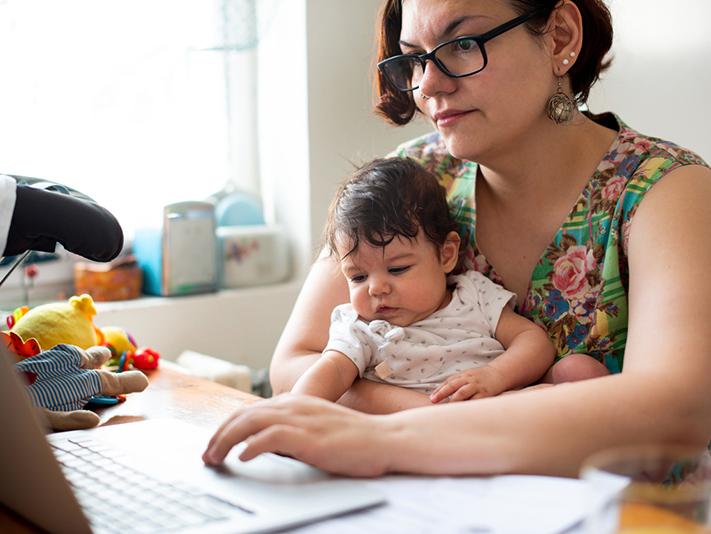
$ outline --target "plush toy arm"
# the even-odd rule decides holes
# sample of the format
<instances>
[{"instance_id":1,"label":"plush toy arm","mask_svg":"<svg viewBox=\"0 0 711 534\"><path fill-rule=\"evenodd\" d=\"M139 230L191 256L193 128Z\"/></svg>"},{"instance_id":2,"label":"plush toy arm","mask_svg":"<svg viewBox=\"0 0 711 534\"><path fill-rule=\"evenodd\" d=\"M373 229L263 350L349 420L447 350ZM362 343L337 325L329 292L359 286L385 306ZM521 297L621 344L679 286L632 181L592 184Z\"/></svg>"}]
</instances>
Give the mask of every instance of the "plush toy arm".
<instances>
[{"instance_id":1,"label":"plush toy arm","mask_svg":"<svg viewBox=\"0 0 711 534\"><path fill-rule=\"evenodd\" d=\"M100 421L100 417L94 412L87 410L63 411L54 411L44 408L35 408L40 414L40 418L44 420L46 428L50 431L65 431L92 428L98 425Z\"/></svg>"},{"instance_id":2,"label":"plush toy arm","mask_svg":"<svg viewBox=\"0 0 711 534\"><path fill-rule=\"evenodd\" d=\"M80 351L81 355L81 360L80 367L84 369L99 369L102 365L108 361L112 354L108 348L103 346L93 346L84 351Z\"/></svg>"},{"instance_id":3,"label":"plush toy arm","mask_svg":"<svg viewBox=\"0 0 711 534\"><path fill-rule=\"evenodd\" d=\"M101 383L101 393L107 395L117 395L143 391L148 385L148 381L145 375L140 371L128 371L120 373L115 373L105 370L99 370L98 372ZM90 348L85 351L81 351L82 355L81 367L85 369L99 369L110 358L112 354L109 348L102 346L96 346Z\"/></svg>"},{"instance_id":4,"label":"plush toy arm","mask_svg":"<svg viewBox=\"0 0 711 534\"><path fill-rule=\"evenodd\" d=\"M128 371L120 373L114 373L104 370L98 371L100 376L102 387L101 393L107 395L116 395L125 394L143 391L148 385L148 380L142 372L137 370Z\"/></svg>"}]
</instances>

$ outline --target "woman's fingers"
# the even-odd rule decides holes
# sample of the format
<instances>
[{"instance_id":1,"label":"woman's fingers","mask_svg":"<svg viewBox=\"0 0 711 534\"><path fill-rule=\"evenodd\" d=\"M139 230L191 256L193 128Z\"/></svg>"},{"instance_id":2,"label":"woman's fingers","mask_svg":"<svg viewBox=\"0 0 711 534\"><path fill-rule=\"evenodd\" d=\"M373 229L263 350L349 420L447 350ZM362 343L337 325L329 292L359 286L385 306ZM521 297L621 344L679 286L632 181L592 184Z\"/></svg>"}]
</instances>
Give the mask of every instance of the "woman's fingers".
<instances>
[{"instance_id":1,"label":"woman's fingers","mask_svg":"<svg viewBox=\"0 0 711 534\"><path fill-rule=\"evenodd\" d=\"M307 440L307 433L301 429L285 424L275 424L257 433L246 440L247 445L238 458L243 461L248 461L264 453L269 452L287 455L297 459L304 460L300 451L303 449L304 440Z\"/></svg>"},{"instance_id":2,"label":"woman's fingers","mask_svg":"<svg viewBox=\"0 0 711 534\"><path fill-rule=\"evenodd\" d=\"M251 436L270 426L280 422L279 413L272 409L269 405L259 406L255 404L235 414L215 433L203 455L203 461L208 464L213 465L221 464L226 456L233 447Z\"/></svg>"},{"instance_id":3,"label":"woman's fingers","mask_svg":"<svg viewBox=\"0 0 711 534\"><path fill-rule=\"evenodd\" d=\"M246 446L240 455L241 460L248 461L265 452L284 454L331 472L355 476L374 476L384 473L391 459L382 452L385 437L380 418L363 414L314 397L286 394L242 408L230 417L216 432L203 455L203 461L209 465L220 465L234 445L244 441Z\"/></svg>"},{"instance_id":4,"label":"woman's fingers","mask_svg":"<svg viewBox=\"0 0 711 534\"><path fill-rule=\"evenodd\" d=\"M208 443L206 450L209 450L220 437L228 426L247 409L250 407L244 406L237 409L224 420L213 434L210 439ZM263 401L260 401L254 404L259 405Z\"/></svg>"},{"instance_id":5,"label":"woman's fingers","mask_svg":"<svg viewBox=\"0 0 711 534\"><path fill-rule=\"evenodd\" d=\"M281 395L239 408L224 421L211 438L203 455L203 462L212 465L220 464L231 449L237 444L273 425L277 425L283 422L292 423L302 414L308 415L317 407L319 402L332 406L336 406L323 400L286 393Z\"/></svg>"}]
</instances>

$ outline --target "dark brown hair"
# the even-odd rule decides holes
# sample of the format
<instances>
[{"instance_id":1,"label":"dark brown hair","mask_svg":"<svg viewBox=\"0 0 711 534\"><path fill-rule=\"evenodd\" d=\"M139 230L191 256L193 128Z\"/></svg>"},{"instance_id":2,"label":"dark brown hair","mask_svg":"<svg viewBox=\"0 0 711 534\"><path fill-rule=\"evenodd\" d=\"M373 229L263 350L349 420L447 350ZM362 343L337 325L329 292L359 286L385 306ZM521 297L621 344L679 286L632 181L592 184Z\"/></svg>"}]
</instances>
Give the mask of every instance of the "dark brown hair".
<instances>
[{"instance_id":1,"label":"dark brown hair","mask_svg":"<svg viewBox=\"0 0 711 534\"><path fill-rule=\"evenodd\" d=\"M591 86L597 81L601 73L610 66L610 61L605 61L605 57L611 47L613 34L611 15L602 0L572 0L581 13L583 28L583 45L576 60L568 73L576 100L581 104L587 100ZM375 82L375 89L377 97L376 111L392 123L399 125L407 124L413 117L417 110L411 92L401 92L391 85L378 70ZM399 43L401 28L401 0L385 0L380 17L380 29L377 62L402 53ZM538 35L542 33L551 14L561 0L507 0L519 14L536 11L537 15L525 23L531 33Z\"/></svg>"},{"instance_id":2,"label":"dark brown hair","mask_svg":"<svg viewBox=\"0 0 711 534\"><path fill-rule=\"evenodd\" d=\"M438 248L445 243L448 233L458 229L450 214L444 188L440 186L435 176L412 159L395 157L374 160L358 169L339 189L331 205L325 232L325 240L331 254L337 254L337 245L345 238L352 245L349 251L337 259L340 260L357 250L361 239L374 246L384 247L398 237L414 239L420 230Z\"/></svg>"}]
</instances>

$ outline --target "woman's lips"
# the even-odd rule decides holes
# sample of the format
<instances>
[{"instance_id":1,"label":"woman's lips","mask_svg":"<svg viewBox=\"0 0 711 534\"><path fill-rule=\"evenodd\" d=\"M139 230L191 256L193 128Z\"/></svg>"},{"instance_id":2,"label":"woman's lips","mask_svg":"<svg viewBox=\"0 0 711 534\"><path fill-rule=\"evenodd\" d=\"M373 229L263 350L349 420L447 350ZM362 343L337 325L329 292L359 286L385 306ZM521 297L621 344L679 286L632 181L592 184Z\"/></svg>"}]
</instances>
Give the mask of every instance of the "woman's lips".
<instances>
[{"instance_id":1,"label":"woman's lips","mask_svg":"<svg viewBox=\"0 0 711 534\"><path fill-rule=\"evenodd\" d=\"M463 111L457 110L449 110L444 112L436 113L433 117L438 128L446 127L451 125L458 121L461 118L473 112L474 110Z\"/></svg>"}]
</instances>

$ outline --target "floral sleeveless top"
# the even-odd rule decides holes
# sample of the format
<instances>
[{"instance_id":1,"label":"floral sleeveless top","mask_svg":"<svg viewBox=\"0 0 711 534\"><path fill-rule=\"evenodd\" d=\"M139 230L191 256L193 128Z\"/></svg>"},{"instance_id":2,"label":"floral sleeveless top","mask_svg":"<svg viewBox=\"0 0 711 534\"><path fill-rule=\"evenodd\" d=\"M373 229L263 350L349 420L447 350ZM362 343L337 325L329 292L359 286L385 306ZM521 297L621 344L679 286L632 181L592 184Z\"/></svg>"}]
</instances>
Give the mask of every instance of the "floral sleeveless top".
<instances>
[{"instance_id":1,"label":"floral sleeveless top","mask_svg":"<svg viewBox=\"0 0 711 534\"><path fill-rule=\"evenodd\" d=\"M629 128L613 114L604 114L595 119L620 132L591 177L575 205L534 269L524 304L517 311L541 326L547 331L557 351L556 361L573 352L588 354L602 362L613 374L622 370L628 320L628 278L627 245L632 218L647 191L666 174L684 165L707 165L699 156L672 143L643 135ZM446 189L450 209L460 227L460 233L468 242L464 260L465 268L477 270L501 285L502 280L478 249L475 238L476 218L475 187L478 164L457 159L448 154L446 146L436 131L398 147L393 155L413 158L435 174Z\"/></svg>"}]
</instances>

